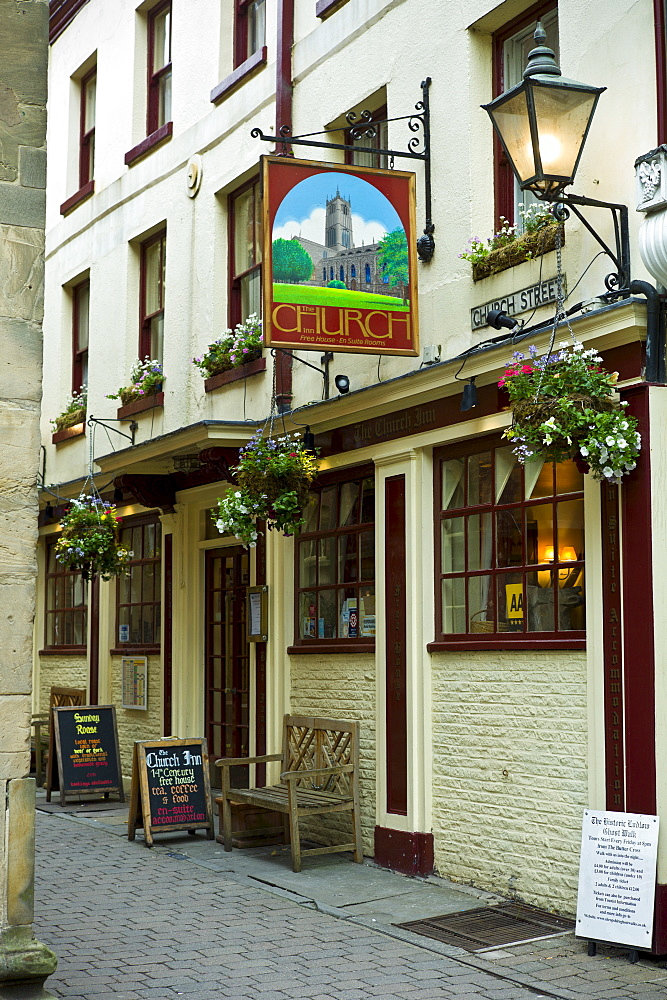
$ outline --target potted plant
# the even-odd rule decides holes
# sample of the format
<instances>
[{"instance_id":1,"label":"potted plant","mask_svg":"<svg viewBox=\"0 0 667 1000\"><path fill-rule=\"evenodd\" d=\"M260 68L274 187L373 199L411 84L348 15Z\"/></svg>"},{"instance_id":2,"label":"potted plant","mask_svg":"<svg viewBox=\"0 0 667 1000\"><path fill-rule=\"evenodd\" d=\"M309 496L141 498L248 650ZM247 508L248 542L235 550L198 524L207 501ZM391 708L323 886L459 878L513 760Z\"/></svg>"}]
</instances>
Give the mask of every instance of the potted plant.
<instances>
[{"instance_id":1,"label":"potted plant","mask_svg":"<svg viewBox=\"0 0 667 1000\"><path fill-rule=\"evenodd\" d=\"M262 352L262 322L255 313L244 321L236 326L234 330L226 330L220 338L208 345L206 352L199 357L193 358L193 362L200 370L203 376L207 378L241 366L260 357Z\"/></svg>"},{"instance_id":2,"label":"potted plant","mask_svg":"<svg viewBox=\"0 0 667 1000\"><path fill-rule=\"evenodd\" d=\"M529 347L528 357L518 351L498 384L508 391L513 415L513 425L503 433L514 445L514 453L522 463L533 458L559 462L569 458L582 461L597 480L615 483L635 468L641 445L636 419L624 412L625 403L619 403L615 387L618 373L610 373L601 367L602 359L595 349L586 349L576 341L570 350L564 343L558 352L538 358L536 347Z\"/></svg>"},{"instance_id":3,"label":"potted plant","mask_svg":"<svg viewBox=\"0 0 667 1000\"><path fill-rule=\"evenodd\" d=\"M318 466L316 456L305 448L299 433L277 438L264 436L261 429L239 453L239 464L234 468L239 489L231 492L219 500L214 520L220 533L232 533L249 547L254 547L258 538L257 520L266 520L268 527L277 529L288 535L294 534L303 522L302 514L308 498L309 489L317 474Z\"/></svg>"},{"instance_id":4,"label":"potted plant","mask_svg":"<svg viewBox=\"0 0 667 1000\"><path fill-rule=\"evenodd\" d=\"M87 392L87 386L83 385L79 391L72 393L62 413L51 421L52 429L54 433L61 431L82 422L86 420Z\"/></svg>"},{"instance_id":5,"label":"potted plant","mask_svg":"<svg viewBox=\"0 0 667 1000\"><path fill-rule=\"evenodd\" d=\"M70 570L80 571L85 581L99 574L105 581L116 575L129 572L128 565L133 553L119 543L119 519L115 506L103 500L99 496L82 494L78 499L72 500L68 511L61 522L62 532L55 546L55 558Z\"/></svg>"},{"instance_id":6,"label":"potted plant","mask_svg":"<svg viewBox=\"0 0 667 1000\"><path fill-rule=\"evenodd\" d=\"M500 229L485 240L474 238L470 240L469 249L458 256L472 263L473 279L477 281L555 249L557 232L560 226L562 244L564 237L564 227L555 220L549 209L539 205L534 205L519 209L521 220L521 233L502 216Z\"/></svg>"},{"instance_id":7,"label":"potted plant","mask_svg":"<svg viewBox=\"0 0 667 1000\"><path fill-rule=\"evenodd\" d=\"M122 387L115 394L108 394L106 398L114 400L119 398L123 406L131 402L155 394L161 390L164 378L161 361L146 358L142 361L137 359L132 368L130 374L131 385Z\"/></svg>"}]
</instances>

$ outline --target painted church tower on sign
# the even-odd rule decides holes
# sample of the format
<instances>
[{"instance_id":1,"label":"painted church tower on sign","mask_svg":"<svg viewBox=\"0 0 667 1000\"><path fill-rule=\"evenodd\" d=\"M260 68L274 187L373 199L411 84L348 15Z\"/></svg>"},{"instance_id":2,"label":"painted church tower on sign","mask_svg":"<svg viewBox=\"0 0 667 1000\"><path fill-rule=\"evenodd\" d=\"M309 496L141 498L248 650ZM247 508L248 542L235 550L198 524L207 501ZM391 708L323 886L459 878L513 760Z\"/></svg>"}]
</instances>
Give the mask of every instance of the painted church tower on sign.
<instances>
[{"instance_id":1,"label":"painted church tower on sign","mask_svg":"<svg viewBox=\"0 0 667 1000\"><path fill-rule=\"evenodd\" d=\"M334 253L351 249L354 245L353 239L351 205L350 201L342 197L338 188L335 196L326 202L326 244L327 250Z\"/></svg>"}]
</instances>

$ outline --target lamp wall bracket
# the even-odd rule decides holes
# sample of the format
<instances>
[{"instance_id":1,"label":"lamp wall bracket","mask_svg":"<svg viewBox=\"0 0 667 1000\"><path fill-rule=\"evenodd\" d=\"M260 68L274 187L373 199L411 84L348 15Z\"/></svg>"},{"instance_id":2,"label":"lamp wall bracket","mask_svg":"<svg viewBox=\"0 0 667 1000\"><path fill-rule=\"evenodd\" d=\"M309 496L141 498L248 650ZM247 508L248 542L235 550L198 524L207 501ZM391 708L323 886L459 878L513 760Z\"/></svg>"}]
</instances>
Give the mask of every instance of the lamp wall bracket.
<instances>
[{"instance_id":1,"label":"lamp wall bracket","mask_svg":"<svg viewBox=\"0 0 667 1000\"><path fill-rule=\"evenodd\" d=\"M566 221L572 211L594 238L614 264L615 270L606 276L604 280L608 293L613 297L621 296L626 297L630 294L631 266L628 209L626 205L601 201L573 194L560 193L555 199L545 196L543 200L552 201L552 213L558 222ZM613 251L579 209L583 207L604 208L611 212L613 221L615 249Z\"/></svg>"},{"instance_id":2,"label":"lamp wall bracket","mask_svg":"<svg viewBox=\"0 0 667 1000\"><path fill-rule=\"evenodd\" d=\"M136 420L132 420L129 425L130 434L110 425L113 422L122 422L117 418L96 418L91 415L87 420L87 424L91 427L97 424L122 436L130 441L133 447L135 443L135 434L139 426Z\"/></svg>"},{"instance_id":3,"label":"lamp wall bracket","mask_svg":"<svg viewBox=\"0 0 667 1000\"><path fill-rule=\"evenodd\" d=\"M415 105L415 112L410 115L374 120L372 112L368 110L347 112L346 118L350 139L375 138L379 125L402 121L406 121L410 132L415 133L408 141L406 150L374 148L373 153L388 157L392 169L394 157L422 160L424 164L425 229L416 242L418 257L424 262L430 262L436 249L433 234L435 227L432 218L430 120L429 90L432 78L428 77L421 83L422 97ZM291 147L295 145L358 153L359 147L352 144L333 143L313 138L341 131L341 127L293 136L289 125L281 125L277 135L264 133L257 127L251 130L251 137L276 144L276 154L282 156L292 156Z\"/></svg>"}]
</instances>

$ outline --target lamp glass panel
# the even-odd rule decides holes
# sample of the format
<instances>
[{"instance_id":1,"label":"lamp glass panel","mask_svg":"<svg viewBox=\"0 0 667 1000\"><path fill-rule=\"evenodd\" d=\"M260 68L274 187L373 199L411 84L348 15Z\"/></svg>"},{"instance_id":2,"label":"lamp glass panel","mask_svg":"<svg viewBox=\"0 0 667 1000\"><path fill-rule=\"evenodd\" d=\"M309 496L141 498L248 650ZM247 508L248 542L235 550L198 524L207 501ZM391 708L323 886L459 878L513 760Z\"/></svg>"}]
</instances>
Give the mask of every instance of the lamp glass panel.
<instances>
[{"instance_id":1,"label":"lamp glass panel","mask_svg":"<svg viewBox=\"0 0 667 1000\"><path fill-rule=\"evenodd\" d=\"M514 97L504 101L496 107L488 109L495 126L501 136L514 169L522 182L534 176L536 172L532 143L527 102L525 89L521 89Z\"/></svg>"},{"instance_id":2,"label":"lamp glass panel","mask_svg":"<svg viewBox=\"0 0 667 1000\"><path fill-rule=\"evenodd\" d=\"M533 91L535 112L543 174L572 179L575 171L579 154L596 101L597 94L578 90L572 90L562 87L534 86Z\"/></svg>"}]
</instances>

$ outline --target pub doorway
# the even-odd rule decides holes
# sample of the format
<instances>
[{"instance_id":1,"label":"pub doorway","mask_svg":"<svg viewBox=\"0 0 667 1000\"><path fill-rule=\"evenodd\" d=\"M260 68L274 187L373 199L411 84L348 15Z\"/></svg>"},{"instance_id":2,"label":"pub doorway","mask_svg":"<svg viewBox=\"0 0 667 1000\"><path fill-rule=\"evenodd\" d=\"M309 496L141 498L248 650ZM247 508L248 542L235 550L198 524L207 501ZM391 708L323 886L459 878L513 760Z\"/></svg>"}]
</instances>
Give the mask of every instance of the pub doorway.
<instances>
[{"instance_id":1,"label":"pub doorway","mask_svg":"<svg viewBox=\"0 0 667 1000\"><path fill-rule=\"evenodd\" d=\"M242 546L230 548L207 550L205 556L205 726L211 765L211 785L220 788L220 769L215 767L213 762L221 757L249 757L250 735L250 660L246 624L247 593L250 580L249 553ZM248 787L248 767L232 769L232 784L238 787Z\"/></svg>"}]
</instances>

